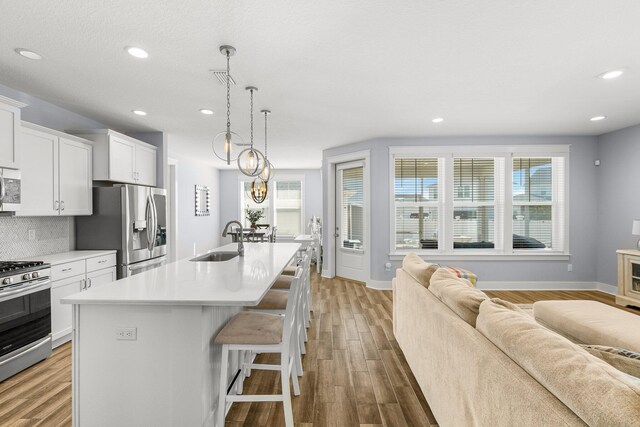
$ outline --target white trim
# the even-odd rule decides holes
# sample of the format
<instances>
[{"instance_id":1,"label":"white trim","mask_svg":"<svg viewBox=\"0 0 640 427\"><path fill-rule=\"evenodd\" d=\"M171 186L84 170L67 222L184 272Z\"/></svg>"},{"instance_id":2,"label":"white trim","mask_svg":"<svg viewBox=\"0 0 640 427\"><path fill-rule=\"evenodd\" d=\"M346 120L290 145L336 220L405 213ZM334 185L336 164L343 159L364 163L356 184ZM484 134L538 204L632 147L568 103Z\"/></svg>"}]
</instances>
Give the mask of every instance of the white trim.
<instances>
[{"instance_id":1,"label":"white trim","mask_svg":"<svg viewBox=\"0 0 640 427\"><path fill-rule=\"evenodd\" d=\"M526 291L564 290L587 291L599 291L611 294L616 294L612 290L613 286L602 283L586 281L485 281L479 280L476 288L484 291L501 290ZM376 290L392 290L392 281L386 281L372 280L367 283L367 287Z\"/></svg>"},{"instance_id":2,"label":"white trim","mask_svg":"<svg viewBox=\"0 0 640 427\"><path fill-rule=\"evenodd\" d=\"M327 178L327 197L322 199L327 202L328 206L327 212L328 216L325 220L325 225L323 228L323 240L326 244L323 249L323 266L322 277L327 278L331 278L335 277L335 240L335 206L336 164L360 160L364 160L365 164L364 170L365 190L365 209L367 213L365 228L365 252L369 255L365 257L365 271L368 276L366 282L370 282L372 249L371 248L371 197L370 150L364 150L333 156L326 158L326 162L323 168L323 176Z\"/></svg>"},{"instance_id":3,"label":"white trim","mask_svg":"<svg viewBox=\"0 0 640 427\"><path fill-rule=\"evenodd\" d=\"M596 289L603 292L613 295L617 295L617 285L612 285L600 282L596 282Z\"/></svg>"},{"instance_id":4,"label":"white trim","mask_svg":"<svg viewBox=\"0 0 640 427\"><path fill-rule=\"evenodd\" d=\"M552 154L556 156L570 153L570 144L542 144L540 145L485 145L437 146L389 146L389 153L392 155L396 154L409 155L428 155L429 157L444 156L455 154L480 154L493 157L495 154L504 156L510 153L516 153L520 157L530 154L530 157L541 156L547 154Z\"/></svg>"},{"instance_id":5,"label":"white trim","mask_svg":"<svg viewBox=\"0 0 640 427\"><path fill-rule=\"evenodd\" d=\"M567 261L571 259L571 254L557 253L519 253L510 254L491 252L495 254L487 252L481 253L454 253L446 254L435 251L433 253L417 252L397 252L389 253L389 260L394 261L400 261L409 253L415 253L426 261L433 260L473 261L532 261L551 260L558 261L560 260Z\"/></svg>"}]
</instances>

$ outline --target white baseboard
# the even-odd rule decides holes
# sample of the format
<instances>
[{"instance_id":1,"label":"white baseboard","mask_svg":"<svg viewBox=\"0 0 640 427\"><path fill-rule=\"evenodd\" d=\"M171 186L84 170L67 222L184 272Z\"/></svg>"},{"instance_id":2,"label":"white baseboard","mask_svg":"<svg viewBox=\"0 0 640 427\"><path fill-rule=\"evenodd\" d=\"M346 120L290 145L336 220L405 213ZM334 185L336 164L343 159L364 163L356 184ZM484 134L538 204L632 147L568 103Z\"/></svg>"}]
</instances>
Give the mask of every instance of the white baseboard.
<instances>
[{"instance_id":1,"label":"white baseboard","mask_svg":"<svg viewBox=\"0 0 640 427\"><path fill-rule=\"evenodd\" d=\"M617 290L616 286L606 284L597 282L581 281L485 281L479 280L477 288L483 290L533 290L537 291L548 290L597 290L611 294L615 294ZM391 281L368 280L367 287L376 290L392 290Z\"/></svg>"},{"instance_id":2,"label":"white baseboard","mask_svg":"<svg viewBox=\"0 0 640 427\"><path fill-rule=\"evenodd\" d=\"M392 283L393 282L389 281L368 280L366 284L367 287L371 289L378 290L392 290Z\"/></svg>"}]
</instances>

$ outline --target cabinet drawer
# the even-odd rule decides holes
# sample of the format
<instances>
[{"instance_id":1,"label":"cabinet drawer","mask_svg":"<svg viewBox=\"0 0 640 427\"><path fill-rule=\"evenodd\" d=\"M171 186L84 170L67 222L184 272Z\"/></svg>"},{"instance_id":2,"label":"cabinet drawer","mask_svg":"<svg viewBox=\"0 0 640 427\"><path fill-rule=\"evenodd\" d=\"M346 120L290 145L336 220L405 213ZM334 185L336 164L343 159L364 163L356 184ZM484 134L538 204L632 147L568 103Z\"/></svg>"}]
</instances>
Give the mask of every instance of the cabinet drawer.
<instances>
[{"instance_id":1,"label":"cabinet drawer","mask_svg":"<svg viewBox=\"0 0 640 427\"><path fill-rule=\"evenodd\" d=\"M116 265L116 254L109 254L107 255L96 257L86 259L86 271L90 272L106 268L111 267Z\"/></svg>"},{"instance_id":2,"label":"cabinet drawer","mask_svg":"<svg viewBox=\"0 0 640 427\"><path fill-rule=\"evenodd\" d=\"M51 271L51 280L54 281L63 279L77 275L84 274L86 272L84 259L79 261L71 262L52 266Z\"/></svg>"}]
</instances>

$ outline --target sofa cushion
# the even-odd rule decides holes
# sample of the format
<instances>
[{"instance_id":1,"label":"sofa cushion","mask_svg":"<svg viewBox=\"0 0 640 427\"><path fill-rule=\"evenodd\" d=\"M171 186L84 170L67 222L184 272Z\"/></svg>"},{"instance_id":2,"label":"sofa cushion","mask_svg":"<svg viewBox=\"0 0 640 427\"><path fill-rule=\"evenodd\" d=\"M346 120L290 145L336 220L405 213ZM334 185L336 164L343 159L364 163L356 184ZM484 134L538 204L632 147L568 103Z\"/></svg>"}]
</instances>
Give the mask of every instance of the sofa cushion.
<instances>
[{"instance_id":1,"label":"sofa cushion","mask_svg":"<svg viewBox=\"0 0 640 427\"><path fill-rule=\"evenodd\" d=\"M470 286L469 282L465 279L459 278L454 271L447 268L440 268L431 276L431 284L428 289L440 300L466 322L475 327L480 305L485 300L488 298L483 292Z\"/></svg>"},{"instance_id":2,"label":"sofa cushion","mask_svg":"<svg viewBox=\"0 0 640 427\"><path fill-rule=\"evenodd\" d=\"M426 287L429 287L431 278L433 274L438 268L438 265L427 263L414 253L409 253L403 258L402 268L417 281Z\"/></svg>"},{"instance_id":3,"label":"sofa cushion","mask_svg":"<svg viewBox=\"0 0 640 427\"><path fill-rule=\"evenodd\" d=\"M640 379L640 353L633 352L623 349L614 347L594 345L581 345L586 351L604 361L617 369L630 375Z\"/></svg>"},{"instance_id":4,"label":"sofa cushion","mask_svg":"<svg viewBox=\"0 0 640 427\"><path fill-rule=\"evenodd\" d=\"M534 303L534 316L537 321L575 342L581 344L601 345L624 348L636 352L640 352L640 317L629 312L594 301L573 300L575 301L542 301Z\"/></svg>"},{"instance_id":5,"label":"sofa cushion","mask_svg":"<svg viewBox=\"0 0 640 427\"><path fill-rule=\"evenodd\" d=\"M477 329L492 342L589 425L600 426L635 426L640 418L640 383L590 354L579 346L539 324L513 304L497 299L482 302L477 322Z\"/></svg>"}]
</instances>

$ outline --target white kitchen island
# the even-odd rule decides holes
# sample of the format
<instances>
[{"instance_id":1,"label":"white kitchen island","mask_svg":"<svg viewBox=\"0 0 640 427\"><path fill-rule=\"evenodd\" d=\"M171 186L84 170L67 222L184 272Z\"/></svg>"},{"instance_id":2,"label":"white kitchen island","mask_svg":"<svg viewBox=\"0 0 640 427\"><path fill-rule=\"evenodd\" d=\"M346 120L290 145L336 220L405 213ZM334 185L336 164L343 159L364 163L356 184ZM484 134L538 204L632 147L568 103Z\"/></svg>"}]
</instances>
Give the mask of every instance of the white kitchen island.
<instances>
[{"instance_id":1,"label":"white kitchen island","mask_svg":"<svg viewBox=\"0 0 640 427\"><path fill-rule=\"evenodd\" d=\"M295 255L301 244L295 243L246 243L245 256L219 262L194 262L186 259L94 289L66 297L61 302L73 305L73 421L75 426L212 426L217 405L220 364L220 346L212 344L217 332L244 306L256 305ZM230 244L209 252L236 252L237 244Z\"/></svg>"}]
</instances>

